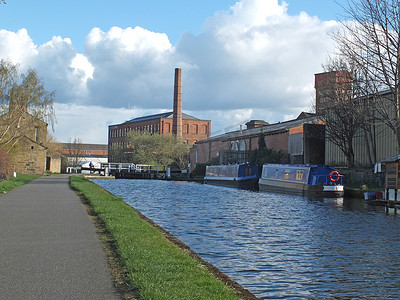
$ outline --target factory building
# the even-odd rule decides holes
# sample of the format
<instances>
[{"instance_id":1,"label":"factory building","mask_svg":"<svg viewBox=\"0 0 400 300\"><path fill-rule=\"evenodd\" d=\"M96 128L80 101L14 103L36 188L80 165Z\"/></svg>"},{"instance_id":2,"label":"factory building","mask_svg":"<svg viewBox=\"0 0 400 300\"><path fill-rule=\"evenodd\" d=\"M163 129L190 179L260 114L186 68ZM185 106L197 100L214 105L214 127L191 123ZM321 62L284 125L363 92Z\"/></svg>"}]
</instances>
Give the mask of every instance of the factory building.
<instances>
[{"instance_id":1,"label":"factory building","mask_svg":"<svg viewBox=\"0 0 400 300\"><path fill-rule=\"evenodd\" d=\"M129 131L144 132L148 132L152 134L173 134L183 139L186 143L191 145L200 140L206 139L210 137L211 124L211 120L201 120L195 117L189 115L182 112L182 69L176 67L175 71L173 111L157 114L139 117L132 119L120 124L110 125L108 129L108 136L109 162L116 162L117 157L113 157L113 149L123 149L129 147L126 141L126 137Z\"/></svg>"}]
</instances>

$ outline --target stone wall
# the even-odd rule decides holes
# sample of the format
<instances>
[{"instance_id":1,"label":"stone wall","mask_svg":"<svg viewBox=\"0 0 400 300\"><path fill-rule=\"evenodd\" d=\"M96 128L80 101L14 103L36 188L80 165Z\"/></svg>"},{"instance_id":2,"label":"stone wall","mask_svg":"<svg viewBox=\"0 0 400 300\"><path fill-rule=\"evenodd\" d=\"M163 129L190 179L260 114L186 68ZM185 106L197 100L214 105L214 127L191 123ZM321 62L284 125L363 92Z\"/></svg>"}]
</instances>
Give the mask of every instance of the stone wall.
<instances>
[{"instance_id":1,"label":"stone wall","mask_svg":"<svg viewBox=\"0 0 400 300\"><path fill-rule=\"evenodd\" d=\"M46 164L46 149L44 146L34 143L27 139L25 139L20 142L17 150L14 155L11 156L11 164L10 168L11 174L15 172L23 174L42 174L45 172Z\"/></svg>"}]
</instances>

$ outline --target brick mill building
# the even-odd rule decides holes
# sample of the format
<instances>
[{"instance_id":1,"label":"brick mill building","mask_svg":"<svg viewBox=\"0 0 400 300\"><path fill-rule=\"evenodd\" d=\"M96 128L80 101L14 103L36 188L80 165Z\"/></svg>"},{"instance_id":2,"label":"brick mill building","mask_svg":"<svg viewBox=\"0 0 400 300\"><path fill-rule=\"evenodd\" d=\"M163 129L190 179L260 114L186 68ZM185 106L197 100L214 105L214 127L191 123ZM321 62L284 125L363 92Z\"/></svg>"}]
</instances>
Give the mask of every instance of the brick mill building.
<instances>
[{"instance_id":1,"label":"brick mill building","mask_svg":"<svg viewBox=\"0 0 400 300\"><path fill-rule=\"evenodd\" d=\"M189 115L182 112L182 69L176 67L175 71L174 92L173 111L169 112L146 116L135 118L120 124L110 125L108 133L109 162L116 162L117 157L113 157L113 149L124 149L128 147L126 140L126 137L129 131L144 132L148 132L152 134L173 134L183 139L186 143L191 145L200 140L206 139L210 137L211 120L201 120L195 117Z\"/></svg>"},{"instance_id":2,"label":"brick mill building","mask_svg":"<svg viewBox=\"0 0 400 300\"><path fill-rule=\"evenodd\" d=\"M264 121L256 120L249 121L244 129L227 133L196 142L191 149L190 156L190 161L192 169L199 163L206 163L217 158L219 164L229 164L249 162L252 151L258 149L258 141L261 132L264 137L265 142L268 148L278 151L281 150L287 159L287 163L323 164L324 160L324 125L315 114L302 112L296 119L288 121L271 124Z\"/></svg>"}]
</instances>

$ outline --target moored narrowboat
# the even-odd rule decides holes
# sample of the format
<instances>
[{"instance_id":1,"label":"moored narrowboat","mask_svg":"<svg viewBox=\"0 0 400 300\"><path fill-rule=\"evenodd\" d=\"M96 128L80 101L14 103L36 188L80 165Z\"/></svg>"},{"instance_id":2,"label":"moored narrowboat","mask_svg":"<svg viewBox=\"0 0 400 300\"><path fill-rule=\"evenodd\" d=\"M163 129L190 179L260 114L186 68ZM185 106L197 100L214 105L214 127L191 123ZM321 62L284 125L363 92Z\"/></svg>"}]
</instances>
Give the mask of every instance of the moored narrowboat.
<instances>
[{"instance_id":1,"label":"moored narrowboat","mask_svg":"<svg viewBox=\"0 0 400 300\"><path fill-rule=\"evenodd\" d=\"M259 182L259 187L260 191L268 191L290 193L312 196L333 197L340 197L344 196L343 178L336 169L328 166L320 165L309 165L269 164L264 164Z\"/></svg>"},{"instance_id":2,"label":"moored narrowboat","mask_svg":"<svg viewBox=\"0 0 400 300\"><path fill-rule=\"evenodd\" d=\"M258 190L258 185L259 175L258 166L254 164L236 164L232 165L221 165L207 166L204 181L207 184L220 185L252 190Z\"/></svg>"}]
</instances>

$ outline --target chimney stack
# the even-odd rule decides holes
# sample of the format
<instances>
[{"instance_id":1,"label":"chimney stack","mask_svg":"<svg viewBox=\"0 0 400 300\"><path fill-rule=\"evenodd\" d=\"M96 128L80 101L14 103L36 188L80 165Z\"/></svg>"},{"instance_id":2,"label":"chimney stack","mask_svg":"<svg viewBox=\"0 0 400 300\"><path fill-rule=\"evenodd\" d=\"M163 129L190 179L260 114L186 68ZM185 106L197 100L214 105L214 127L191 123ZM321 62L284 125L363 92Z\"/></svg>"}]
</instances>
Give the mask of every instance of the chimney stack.
<instances>
[{"instance_id":1,"label":"chimney stack","mask_svg":"<svg viewBox=\"0 0 400 300\"><path fill-rule=\"evenodd\" d=\"M182 69L176 67L175 72L174 94L173 115L173 120L172 133L178 137L182 137Z\"/></svg>"}]
</instances>

